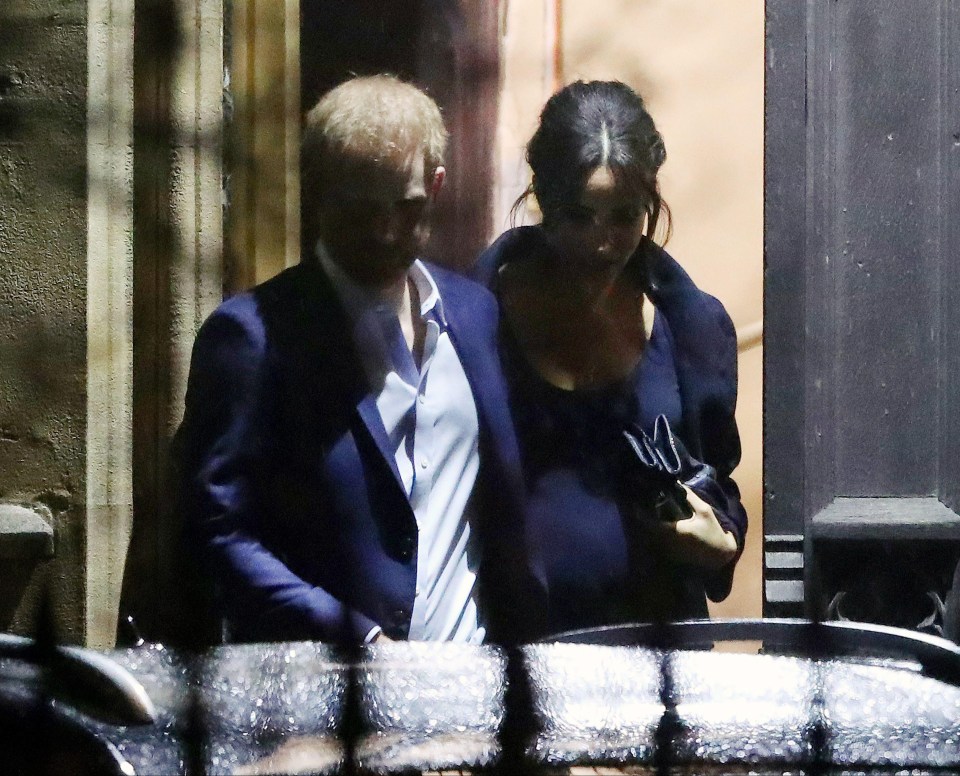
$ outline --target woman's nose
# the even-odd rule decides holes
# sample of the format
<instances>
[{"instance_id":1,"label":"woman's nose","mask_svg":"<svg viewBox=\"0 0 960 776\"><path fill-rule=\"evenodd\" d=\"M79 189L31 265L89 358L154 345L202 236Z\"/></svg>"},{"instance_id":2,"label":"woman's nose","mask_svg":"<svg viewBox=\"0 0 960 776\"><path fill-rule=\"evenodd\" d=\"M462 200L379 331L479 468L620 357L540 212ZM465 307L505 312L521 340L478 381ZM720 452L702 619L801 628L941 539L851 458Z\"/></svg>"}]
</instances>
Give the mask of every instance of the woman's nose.
<instances>
[{"instance_id":1,"label":"woman's nose","mask_svg":"<svg viewBox=\"0 0 960 776\"><path fill-rule=\"evenodd\" d=\"M599 222L595 227L595 242L598 253L605 254L612 251L616 242L616 229L608 222Z\"/></svg>"}]
</instances>

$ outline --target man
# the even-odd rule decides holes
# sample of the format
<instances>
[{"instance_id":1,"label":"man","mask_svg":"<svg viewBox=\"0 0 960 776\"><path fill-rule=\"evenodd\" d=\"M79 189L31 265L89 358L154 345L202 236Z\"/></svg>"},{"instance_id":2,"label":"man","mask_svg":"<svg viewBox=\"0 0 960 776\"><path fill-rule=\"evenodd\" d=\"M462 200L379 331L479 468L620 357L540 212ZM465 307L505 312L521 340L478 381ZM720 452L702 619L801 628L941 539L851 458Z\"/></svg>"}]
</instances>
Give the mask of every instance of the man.
<instances>
[{"instance_id":1,"label":"man","mask_svg":"<svg viewBox=\"0 0 960 776\"><path fill-rule=\"evenodd\" d=\"M194 347L181 440L184 505L192 539L215 584L218 610L234 640L314 639L367 641L397 639L517 642L537 634L541 619L540 589L523 550L520 468L495 346L496 307L484 288L415 258L426 242L431 207L445 176L442 160L446 135L437 105L417 88L386 75L352 79L329 92L307 116L303 144L303 190L306 248L301 264L224 303L202 327Z\"/></svg>"}]
</instances>

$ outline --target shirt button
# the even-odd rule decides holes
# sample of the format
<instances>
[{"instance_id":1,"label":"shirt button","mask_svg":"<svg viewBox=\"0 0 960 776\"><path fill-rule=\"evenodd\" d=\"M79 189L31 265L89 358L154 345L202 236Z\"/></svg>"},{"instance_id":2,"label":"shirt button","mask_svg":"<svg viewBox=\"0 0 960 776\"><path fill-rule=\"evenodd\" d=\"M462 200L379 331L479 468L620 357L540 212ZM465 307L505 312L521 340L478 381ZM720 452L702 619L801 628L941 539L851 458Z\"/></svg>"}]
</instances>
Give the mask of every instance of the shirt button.
<instances>
[{"instance_id":1,"label":"shirt button","mask_svg":"<svg viewBox=\"0 0 960 776\"><path fill-rule=\"evenodd\" d=\"M425 470L428 466L428 461L425 459L421 459L420 464L420 468Z\"/></svg>"},{"instance_id":2,"label":"shirt button","mask_svg":"<svg viewBox=\"0 0 960 776\"><path fill-rule=\"evenodd\" d=\"M417 586L415 590L415 596L419 597L421 594L421 590L419 586Z\"/></svg>"},{"instance_id":3,"label":"shirt button","mask_svg":"<svg viewBox=\"0 0 960 776\"><path fill-rule=\"evenodd\" d=\"M418 397L418 401L422 406L425 402L425 395L421 393Z\"/></svg>"}]
</instances>

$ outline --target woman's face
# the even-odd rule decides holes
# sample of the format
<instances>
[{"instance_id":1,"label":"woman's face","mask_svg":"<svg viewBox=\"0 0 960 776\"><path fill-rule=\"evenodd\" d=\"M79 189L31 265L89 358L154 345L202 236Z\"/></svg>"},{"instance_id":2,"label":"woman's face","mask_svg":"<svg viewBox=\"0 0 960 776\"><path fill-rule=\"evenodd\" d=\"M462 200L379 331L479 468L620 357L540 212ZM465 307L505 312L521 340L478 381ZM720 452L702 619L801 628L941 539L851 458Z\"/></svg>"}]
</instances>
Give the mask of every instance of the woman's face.
<instances>
[{"instance_id":1,"label":"woman's face","mask_svg":"<svg viewBox=\"0 0 960 776\"><path fill-rule=\"evenodd\" d=\"M631 189L616 179L608 167L598 167L587 178L578 203L562 208L549 231L550 239L563 257L565 268L580 275L615 277L625 266L637 247L643 234L645 213L643 203Z\"/></svg>"}]
</instances>

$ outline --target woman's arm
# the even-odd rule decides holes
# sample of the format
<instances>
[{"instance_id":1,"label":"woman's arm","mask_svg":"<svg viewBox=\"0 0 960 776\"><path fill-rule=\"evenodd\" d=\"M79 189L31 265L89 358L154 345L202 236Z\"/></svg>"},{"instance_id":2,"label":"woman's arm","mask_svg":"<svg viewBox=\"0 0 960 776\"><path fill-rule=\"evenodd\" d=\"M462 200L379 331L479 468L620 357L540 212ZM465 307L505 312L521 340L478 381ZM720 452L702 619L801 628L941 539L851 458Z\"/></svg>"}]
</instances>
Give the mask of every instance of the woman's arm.
<instances>
[{"instance_id":1,"label":"woman's arm","mask_svg":"<svg viewBox=\"0 0 960 776\"><path fill-rule=\"evenodd\" d=\"M726 311L718 300L698 290L686 279L665 296L657 310L665 314L666 325L661 328L661 336L667 336L677 369L682 409L682 422L677 431L690 455L709 467L709 476L704 472L686 489L695 515L673 524L657 526L658 540L665 554L701 573L707 595L714 601L722 600L729 594L735 565L743 549L747 526L747 517L741 501L739 489L730 475L740 460L740 439L735 417L737 393L737 353L735 329Z\"/></svg>"}]
</instances>

